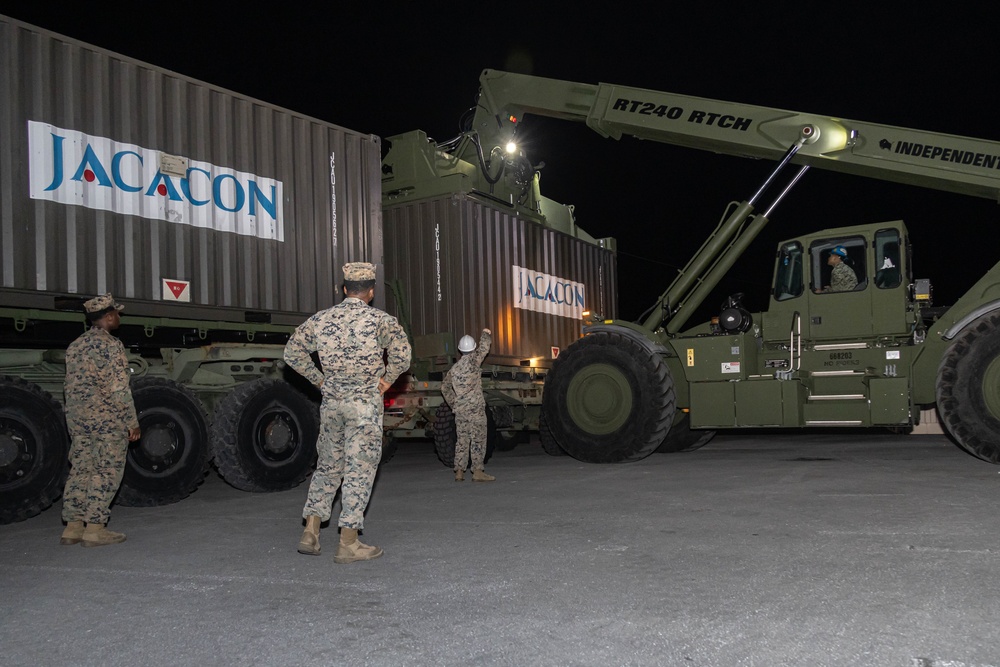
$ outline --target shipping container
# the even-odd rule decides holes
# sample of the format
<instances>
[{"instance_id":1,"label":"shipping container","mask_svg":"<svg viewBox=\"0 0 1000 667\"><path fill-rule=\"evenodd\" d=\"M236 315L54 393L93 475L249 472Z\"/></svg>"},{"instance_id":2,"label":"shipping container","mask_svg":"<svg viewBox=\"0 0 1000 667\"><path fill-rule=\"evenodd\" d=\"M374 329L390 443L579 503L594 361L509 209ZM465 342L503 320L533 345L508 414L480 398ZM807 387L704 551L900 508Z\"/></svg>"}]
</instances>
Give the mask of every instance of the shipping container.
<instances>
[{"instance_id":1,"label":"shipping container","mask_svg":"<svg viewBox=\"0 0 1000 667\"><path fill-rule=\"evenodd\" d=\"M297 323L341 300L342 265L349 261L371 261L384 273L381 224L380 139L281 108L0 16L0 309L0 418L5 446L0 461L0 523L21 520L42 511L61 495L67 467L68 436L61 404L67 345L85 329L82 303L108 291L126 306L117 334L127 347L142 438L129 447L118 504L147 505L175 502L191 493L205 478L211 461L230 484L251 491L283 490L299 484L313 467L318 426L317 393L281 362L285 343ZM384 283L379 283L374 306L384 306Z\"/></svg>"},{"instance_id":2,"label":"shipping container","mask_svg":"<svg viewBox=\"0 0 1000 667\"><path fill-rule=\"evenodd\" d=\"M487 458L496 449L509 448L526 441L530 433L538 433L546 452L559 455L562 451L546 435L541 412L545 375L560 351L581 337L585 324L617 316L617 259L612 238L596 242L564 233L479 193L462 191L411 200L393 195L385 198L383 214L387 279L392 293L387 298L387 310L399 318L415 340L412 370L388 393L385 414L387 444L396 439L432 437L441 462L453 466L456 435L453 413L441 396L440 385L446 371L458 357L456 342L466 333L478 340L482 328L492 329L492 347L483 364L482 384L487 404ZM395 142L394 151L407 144Z\"/></svg>"},{"instance_id":3,"label":"shipping container","mask_svg":"<svg viewBox=\"0 0 1000 667\"><path fill-rule=\"evenodd\" d=\"M128 313L166 317L244 321L246 311L262 313L276 323L293 323L339 300L339 269L346 261L382 261L379 171L381 143L377 137L348 130L8 19L0 16L0 179L0 275L3 306L52 308L54 295L90 296L110 291L128 303ZM384 303L380 289L375 306Z\"/></svg>"},{"instance_id":4,"label":"shipping container","mask_svg":"<svg viewBox=\"0 0 1000 667\"><path fill-rule=\"evenodd\" d=\"M482 328L491 328L494 339L486 365L547 368L560 351L581 337L585 314L600 319L617 317L617 261L615 253L599 245L555 231L472 194L458 193L429 200L386 205L383 215L387 280L399 290L399 300L387 299L387 310L408 322L414 337L450 333L455 343L466 333L477 339Z\"/></svg>"}]
</instances>

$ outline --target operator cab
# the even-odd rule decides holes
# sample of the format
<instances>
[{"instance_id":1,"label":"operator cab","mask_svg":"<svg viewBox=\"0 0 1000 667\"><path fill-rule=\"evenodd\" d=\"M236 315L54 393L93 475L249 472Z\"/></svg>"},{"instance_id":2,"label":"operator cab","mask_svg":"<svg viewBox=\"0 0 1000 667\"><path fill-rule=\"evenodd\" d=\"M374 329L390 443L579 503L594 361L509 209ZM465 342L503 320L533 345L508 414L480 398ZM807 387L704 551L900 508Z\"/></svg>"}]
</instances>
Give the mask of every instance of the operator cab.
<instances>
[{"instance_id":1,"label":"operator cab","mask_svg":"<svg viewBox=\"0 0 1000 667\"><path fill-rule=\"evenodd\" d=\"M764 317L766 339L773 340L786 339L791 327L800 327L805 340L834 340L879 335L905 335L909 330L910 299L908 289L909 257L902 252L907 246L906 228L901 221L828 230L781 243L778 248L770 308Z\"/></svg>"},{"instance_id":2,"label":"operator cab","mask_svg":"<svg viewBox=\"0 0 1000 667\"><path fill-rule=\"evenodd\" d=\"M811 244L809 250L812 281L811 288L814 293L827 294L839 291L863 291L868 285L866 265L866 242L864 237L856 236L819 239ZM842 263L846 268L840 270L850 275L853 286L845 287L834 278L835 267Z\"/></svg>"}]
</instances>

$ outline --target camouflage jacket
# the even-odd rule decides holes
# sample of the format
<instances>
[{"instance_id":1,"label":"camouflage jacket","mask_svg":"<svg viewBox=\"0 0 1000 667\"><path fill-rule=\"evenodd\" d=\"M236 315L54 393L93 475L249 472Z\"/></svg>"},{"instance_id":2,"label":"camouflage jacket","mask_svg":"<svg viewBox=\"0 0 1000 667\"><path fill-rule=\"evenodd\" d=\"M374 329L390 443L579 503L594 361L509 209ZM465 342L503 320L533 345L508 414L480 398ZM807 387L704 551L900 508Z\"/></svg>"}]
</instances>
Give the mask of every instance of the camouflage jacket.
<instances>
[{"instance_id":1,"label":"camouflage jacket","mask_svg":"<svg viewBox=\"0 0 1000 667\"><path fill-rule=\"evenodd\" d=\"M851 291L857 286L858 282L856 275L853 270L848 264L841 262L832 269L830 291L836 292L843 291Z\"/></svg>"},{"instance_id":2,"label":"camouflage jacket","mask_svg":"<svg viewBox=\"0 0 1000 667\"><path fill-rule=\"evenodd\" d=\"M139 426L129 383L130 377L125 349L121 341L109 332L97 327L92 327L69 345L66 354L66 370L65 393L67 421L71 435L123 432Z\"/></svg>"},{"instance_id":3,"label":"camouflage jacket","mask_svg":"<svg viewBox=\"0 0 1000 667\"><path fill-rule=\"evenodd\" d=\"M474 353L464 354L448 372L445 377L441 389L446 402L455 410L462 409L481 409L486 406L482 390L481 369L481 364L489 352L491 344L491 335L484 331L481 336L478 346Z\"/></svg>"},{"instance_id":4,"label":"camouflage jacket","mask_svg":"<svg viewBox=\"0 0 1000 667\"><path fill-rule=\"evenodd\" d=\"M315 314L299 326L286 344L284 355L285 362L313 384L322 388L324 395L337 395L344 390L348 391L364 387L377 388L380 377L392 383L410 364L411 348L405 333L396 318L353 297L348 297L338 305ZM310 355L317 352L322 370L317 368ZM383 350L387 351L387 364L384 360Z\"/></svg>"}]
</instances>

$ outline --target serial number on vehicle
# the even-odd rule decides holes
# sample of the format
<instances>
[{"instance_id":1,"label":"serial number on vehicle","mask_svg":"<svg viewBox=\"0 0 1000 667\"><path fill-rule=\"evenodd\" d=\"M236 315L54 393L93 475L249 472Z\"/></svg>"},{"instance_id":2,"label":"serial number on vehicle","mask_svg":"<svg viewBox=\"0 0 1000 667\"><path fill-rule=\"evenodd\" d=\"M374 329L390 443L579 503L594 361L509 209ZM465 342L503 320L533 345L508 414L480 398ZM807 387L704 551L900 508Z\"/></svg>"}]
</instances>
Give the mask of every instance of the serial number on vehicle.
<instances>
[{"instance_id":1,"label":"serial number on vehicle","mask_svg":"<svg viewBox=\"0 0 1000 667\"><path fill-rule=\"evenodd\" d=\"M823 362L823 366L830 367L859 366L861 362L857 359L855 359L852 352L848 351L842 352L831 352L829 355L829 360Z\"/></svg>"}]
</instances>

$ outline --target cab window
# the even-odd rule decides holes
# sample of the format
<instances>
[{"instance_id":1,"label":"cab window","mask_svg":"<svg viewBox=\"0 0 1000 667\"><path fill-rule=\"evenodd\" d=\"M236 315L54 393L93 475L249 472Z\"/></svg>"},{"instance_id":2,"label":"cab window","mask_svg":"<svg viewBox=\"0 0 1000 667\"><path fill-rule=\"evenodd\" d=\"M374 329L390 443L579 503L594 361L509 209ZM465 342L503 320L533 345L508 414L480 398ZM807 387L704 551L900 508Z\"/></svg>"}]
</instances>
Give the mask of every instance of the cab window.
<instances>
[{"instance_id":1,"label":"cab window","mask_svg":"<svg viewBox=\"0 0 1000 667\"><path fill-rule=\"evenodd\" d=\"M790 242L779 248L773 295L776 301L781 301L800 296L803 291L803 248L798 242Z\"/></svg>"},{"instance_id":2,"label":"cab window","mask_svg":"<svg viewBox=\"0 0 1000 667\"><path fill-rule=\"evenodd\" d=\"M828 293L866 290L868 279L868 271L866 265L866 244L863 237L842 237L816 241L810 247L811 274L812 278L811 289L817 293Z\"/></svg>"},{"instance_id":3,"label":"cab window","mask_svg":"<svg viewBox=\"0 0 1000 667\"><path fill-rule=\"evenodd\" d=\"M883 230L876 233L875 238L875 267L874 282L876 287L880 289L889 289L898 287L902 279L900 267L901 262L900 253L900 238L897 230Z\"/></svg>"}]
</instances>

